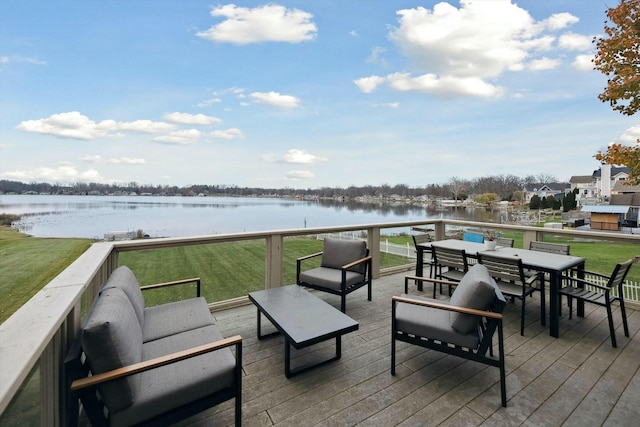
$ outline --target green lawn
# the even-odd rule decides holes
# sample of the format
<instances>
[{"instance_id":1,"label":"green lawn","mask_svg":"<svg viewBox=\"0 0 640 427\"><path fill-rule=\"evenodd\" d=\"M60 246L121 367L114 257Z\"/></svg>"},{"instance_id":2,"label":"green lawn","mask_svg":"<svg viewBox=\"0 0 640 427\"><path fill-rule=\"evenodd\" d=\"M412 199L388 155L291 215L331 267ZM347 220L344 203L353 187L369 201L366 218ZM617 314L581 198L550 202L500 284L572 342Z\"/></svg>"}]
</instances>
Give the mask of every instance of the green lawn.
<instances>
[{"instance_id":1,"label":"green lawn","mask_svg":"<svg viewBox=\"0 0 640 427\"><path fill-rule=\"evenodd\" d=\"M263 288L265 280L265 242L261 240L188 246L166 249L146 250L120 253L119 264L129 266L143 285L191 277L202 277L203 295L211 302L223 300L245 295L249 292ZM0 324L39 290L71 263L90 246L90 239L50 239L29 237L7 227L0 227L0 291L3 296L0 300ZM565 242L571 244L571 254L587 258L587 269L607 274L611 273L615 263L640 254L640 245L633 243L624 244L618 243L574 241L570 239L548 238L549 242ZM292 238L284 240L284 283L295 283L296 258L322 250L322 242L314 239ZM194 295L193 286L187 285L171 293L156 290L144 296L150 305L177 299L188 298ZM382 253L381 268L413 262L402 257ZM411 235L383 236L392 243L413 245ZM640 281L640 267L634 264L627 279L633 281ZM502 233L506 237L515 238L515 247L522 247L522 233ZM319 259L304 264L306 268L317 266Z\"/></svg>"},{"instance_id":2,"label":"green lawn","mask_svg":"<svg viewBox=\"0 0 640 427\"><path fill-rule=\"evenodd\" d=\"M0 296L0 323L3 322L38 291L69 265L91 245L90 239L62 239L30 237L8 227L0 227Z\"/></svg>"}]
</instances>

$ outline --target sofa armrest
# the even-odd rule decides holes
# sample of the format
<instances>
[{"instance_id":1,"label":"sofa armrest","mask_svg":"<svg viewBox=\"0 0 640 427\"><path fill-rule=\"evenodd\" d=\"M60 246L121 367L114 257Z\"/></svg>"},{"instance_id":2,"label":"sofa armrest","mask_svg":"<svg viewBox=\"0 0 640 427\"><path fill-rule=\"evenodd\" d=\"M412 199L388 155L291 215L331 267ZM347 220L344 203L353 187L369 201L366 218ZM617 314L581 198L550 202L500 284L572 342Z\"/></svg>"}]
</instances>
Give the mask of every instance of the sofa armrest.
<instances>
[{"instance_id":1,"label":"sofa armrest","mask_svg":"<svg viewBox=\"0 0 640 427\"><path fill-rule=\"evenodd\" d=\"M74 391L95 386L105 382L132 375L152 369L167 365L224 348L236 345L236 348L242 345L242 337L238 335L235 336L192 348L138 363L76 380L71 383L71 390ZM236 351L236 365L241 364L241 351Z\"/></svg>"},{"instance_id":2,"label":"sofa armrest","mask_svg":"<svg viewBox=\"0 0 640 427\"><path fill-rule=\"evenodd\" d=\"M433 301L426 301L410 298L397 296L393 296L391 301L417 305L449 311L496 319L502 319L503 317L501 313L474 309L444 304Z\"/></svg>"},{"instance_id":3,"label":"sofa armrest","mask_svg":"<svg viewBox=\"0 0 640 427\"><path fill-rule=\"evenodd\" d=\"M166 282L148 285L142 286L140 287L141 291L156 289L166 287L183 284L192 283L196 283L197 290L196 291L196 296L200 298L201 292L201 280L199 276L194 278L185 279L179 280Z\"/></svg>"}]
</instances>

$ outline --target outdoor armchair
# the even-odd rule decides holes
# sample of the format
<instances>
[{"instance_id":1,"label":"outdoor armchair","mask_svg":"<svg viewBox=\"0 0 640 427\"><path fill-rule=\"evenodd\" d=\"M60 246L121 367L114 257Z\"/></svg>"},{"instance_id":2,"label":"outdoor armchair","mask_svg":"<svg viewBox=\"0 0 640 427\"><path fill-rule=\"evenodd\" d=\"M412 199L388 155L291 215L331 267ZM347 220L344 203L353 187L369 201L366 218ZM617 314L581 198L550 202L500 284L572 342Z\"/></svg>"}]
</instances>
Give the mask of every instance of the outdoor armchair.
<instances>
[{"instance_id":1,"label":"outdoor armchair","mask_svg":"<svg viewBox=\"0 0 640 427\"><path fill-rule=\"evenodd\" d=\"M450 285L456 287L449 301L437 300L429 298L404 294L392 297L392 321L391 374L395 376L396 362L396 340L416 345L499 368L500 374L500 389L502 406L506 408L505 361L504 357L502 312L505 306L505 298L484 266L476 263L459 283L449 282ZM427 282L440 282L439 280L414 276L407 276L404 283L407 290L409 280L419 280ZM492 344L493 336L497 330L498 336L498 353L494 356Z\"/></svg>"},{"instance_id":2,"label":"outdoor armchair","mask_svg":"<svg viewBox=\"0 0 640 427\"><path fill-rule=\"evenodd\" d=\"M589 280L572 276L566 276L562 277L570 284L559 290L560 295L568 296L569 318L572 319L572 302L573 298L598 305L606 307L612 347L617 347L612 315L611 305L615 300L619 301L620 308L625 336L629 338L629 333L624 302L624 294L623 285L625 278L631 267L633 259L627 261L616 265L611 275L609 276L594 272L585 272L595 279L599 278L604 280L599 283L595 280Z\"/></svg>"},{"instance_id":3,"label":"outdoor armchair","mask_svg":"<svg viewBox=\"0 0 640 427\"><path fill-rule=\"evenodd\" d=\"M332 238L324 238L323 251L302 257L297 259L296 280L298 285L340 296L341 300L341 311L346 313L346 295L364 286L368 286L368 300L371 301L372 293L372 259L366 246L366 242L357 240L344 240ZM321 257L321 266L303 271L303 263L315 257Z\"/></svg>"}]
</instances>

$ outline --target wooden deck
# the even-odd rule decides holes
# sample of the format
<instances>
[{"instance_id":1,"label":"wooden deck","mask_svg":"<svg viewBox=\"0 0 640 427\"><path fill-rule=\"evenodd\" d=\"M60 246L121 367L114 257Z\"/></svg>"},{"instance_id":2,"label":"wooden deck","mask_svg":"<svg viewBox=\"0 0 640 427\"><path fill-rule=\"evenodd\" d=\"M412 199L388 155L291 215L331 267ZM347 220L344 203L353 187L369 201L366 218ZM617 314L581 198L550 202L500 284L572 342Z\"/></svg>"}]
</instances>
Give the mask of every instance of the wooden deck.
<instances>
[{"instance_id":1,"label":"wooden deck","mask_svg":"<svg viewBox=\"0 0 640 427\"><path fill-rule=\"evenodd\" d=\"M359 322L359 330L344 336L340 360L289 379L285 378L283 341L280 336L258 341L256 337L256 308L251 306L213 313L224 336L239 334L243 337L243 425L248 426L390 426L399 425L486 426L637 425L640 412L640 310L627 310L631 338L624 338L619 310L614 313L619 348L611 348L605 309L588 305L585 309L585 317L569 320L566 300L560 326L561 338L553 339L539 321L539 296L535 295L527 301L525 337L519 335L519 302L507 304L505 316L505 341L508 408L501 408L498 369L398 342L397 376L390 375L390 330L391 296L402 293L404 274L395 274L374 280L373 302L367 302L365 288L353 293L347 298L347 314ZM219 406L183 422L181 426L231 425L233 421L232 401ZM300 360L316 356L325 357L335 350L332 340L292 354ZM339 297L315 293L338 308Z\"/></svg>"}]
</instances>

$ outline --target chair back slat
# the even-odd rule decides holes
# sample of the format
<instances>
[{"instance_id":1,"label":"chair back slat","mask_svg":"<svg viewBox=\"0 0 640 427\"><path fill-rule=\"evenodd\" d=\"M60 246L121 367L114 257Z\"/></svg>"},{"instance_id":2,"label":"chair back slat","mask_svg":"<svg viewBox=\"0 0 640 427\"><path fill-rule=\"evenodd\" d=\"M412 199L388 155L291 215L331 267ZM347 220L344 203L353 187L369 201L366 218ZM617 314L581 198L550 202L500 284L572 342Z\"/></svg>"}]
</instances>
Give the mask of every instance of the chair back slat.
<instances>
[{"instance_id":1,"label":"chair back slat","mask_svg":"<svg viewBox=\"0 0 640 427\"><path fill-rule=\"evenodd\" d=\"M632 265L633 260L629 258L629 260L623 263L618 263L615 268L607 284L608 288L620 287L622 286L627 275Z\"/></svg>"},{"instance_id":2,"label":"chair back slat","mask_svg":"<svg viewBox=\"0 0 640 427\"><path fill-rule=\"evenodd\" d=\"M432 237L428 234L421 234L419 235L414 235L412 236L414 244L415 245L416 249L419 244L432 242Z\"/></svg>"},{"instance_id":3,"label":"chair back slat","mask_svg":"<svg viewBox=\"0 0 640 427\"><path fill-rule=\"evenodd\" d=\"M504 247L514 247L514 239L501 237L498 237L496 240L496 244L499 246Z\"/></svg>"},{"instance_id":4,"label":"chair back slat","mask_svg":"<svg viewBox=\"0 0 640 427\"><path fill-rule=\"evenodd\" d=\"M552 253L563 255L570 255L570 246L565 244L550 243L546 242L532 241L530 243L529 249L535 251L543 252Z\"/></svg>"},{"instance_id":5,"label":"chair back slat","mask_svg":"<svg viewBox=\"0 0 640 427\"><path fill-rule=\"evenodd\" d=\"M508 258L506 257L484 254L479 254L479 262L485 266L489 271L490 275L496 279L502 280L506 282L515 282L519 284L524 284L524 275L522 261L520 258L512 257Z\"/></svg>"},{"instance_id":6,"label":"chair back slat","mask_svg":"<svg viewBox=\"0 0 640 427\"><path fill-rule=\"evenodd\" d=\"M468 270L468 264L465 250L461 249L454 249L441 247L434 244L432 246L434 259L434 263L439 266L459 270L465 272Z\"/></svg>"}]
</instances>

